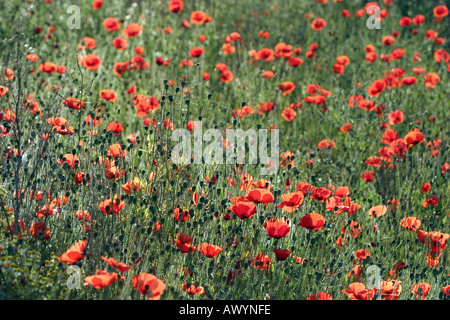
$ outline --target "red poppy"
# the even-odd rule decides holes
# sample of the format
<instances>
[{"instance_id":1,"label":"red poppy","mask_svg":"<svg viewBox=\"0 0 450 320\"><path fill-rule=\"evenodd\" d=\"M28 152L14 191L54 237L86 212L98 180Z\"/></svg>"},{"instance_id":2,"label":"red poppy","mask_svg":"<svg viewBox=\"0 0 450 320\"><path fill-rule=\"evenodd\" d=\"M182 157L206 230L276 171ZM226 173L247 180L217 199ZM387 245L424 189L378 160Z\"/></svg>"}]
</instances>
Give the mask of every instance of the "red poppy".
<instances>
[{"instance_id":1,"label":"red poppy","mask_svg":"<svg viewBox=\"0 0 450 320\"><path fill-rule=\"evenodd\" d=\"M433 8L433 13L436 18L442 18L446 17L449 13L449 10L446 5L439 5Z\"/></svg>"},{"instance_id":2,"label":"red poppy","mask_svg":"<svg viewBox=\"0 0 450 320\"><path fill-rule=\"evenodd\" d=\"M135 275L132 279L133 290L134 289L139 291L141 295L145 295L151 300L160 300L161 296L166 288L165 283L154 275L149 273L142 273L138 275Z\"/></svg>"},{"instance_id":3,"label":"red poppy","mask_svg":"<svg viewBox=\"0 0 450 320\"><path fill-rule=\"evenodd\" d=\"M284 237L289 233L290 229L289 223L283 218L279 219L276 219L272 217L269 221L265 220L264 227L266 228L267 234L271 237L276 239L280 239Z\"/></svg>"},{"instance_id":4,"label":"red poppy","mask_svg":"<svg viewBox=\"0 0 450 320\"><path fill-rule=\"evenodd\" d=\"M122 30L122 36L129 38L132 38L138 36L143 28L143 27L139 25L136 23L132 23L130 24Z\"/></svg>"},{"instance_id":5,"label":"red poppy","mask_svg":"<svg viewBox=\"0 0 450 320\"><path fill-rule=\"evenodd\" d=\"M274 197L272 193L268 190L264 188L257 188L255 189L254 189L248 193L247 199L256 203L271 203L274 201Z\"/></svg>"},{"instance_id":6,"label":"red poppy","mask_svg":"<svg viewBox=\"0 0 450 320\"><path fill-rule=\"evenodd\" d=\"M110 17L109 17L105 19L102 24L108 31L116 31L120 29L120 25L117 19Z\"/></svg>"},{"instance_id":7,"label":"red poppy","mask_svg":"<svg viewBox=\"0 0 450 320\"><path fill-rule=\"evenodd\" d=\"M287 81L289 82L284 82L279 85L279 90L281 90L283 94L283 96L285 96L290 93L295 89L295 84L292 82Z\"/></svg>"},{"instance_id":8,"label":"red poppy","mask_svg":"<svg viewBox=\"0 0 450 320\"><path fill-rule=\"evenodd\" d=\"M304 194L300 191L296 191L298 192L289 193L281 195L281 200L283 201L278 207L287 212L293 212L303 204L304 196Z\"/></svg>"},{"instance_id":9,"label":"red poppy","mask_svg":"<svg viewBox=\"0 0 450 320\"><path fill-rule=\"evenodd\" d=\"M310 198L315 200L322 201L322 202L332 194L331 190L328 189L324 187L317 188L313 187L315 188L312 188Z\"/></svg>"},{"instance_id":10,"label":"red poppy","mask_svg":"<svg viewBox=\"0 0 450 320\"><path fill-rule=\"evenodd\" d=\"M121 210L125 207L125 203L119 199L113 199L115 200L109 199L105 200L99 204L99 210L105 214L106 215L115 215Z\"/></svg>"},{"instance_id":11,"label":"red poppy","mask_svg":"<svg viewBox=\"0 0 450 320\"><path fill-rule=\"evenodd\" d=\"M193 13L192 11L190 18L190 22L193 24L200 25L205 23L208 19L208 17L206 13L202 11L194 11Z\"/></svg>"},{"instance_id":12,"label":"red poppy","mask_svg":"<svg viewBox=\"0 0 450 320\"><path fill-rule=\"evenodd\" d=\"M107 264L121 272L125 272L131 269L133 267L125 264L126 263L120 262L119 262L115 259L113 257L107 258L103 256L101 257L103 261L107 262Z\"/></svg>"},{"instance_id":13,"label":"red poppy","mask_svg":"<svg viewBox=\"0 0 450 320\"><path fill-rule=\"evenodd\" d=\"M257 209L255 203L248 201L239 201L229 207L230 212L231 211L241 219L246 219L250 218L256 214Z\"/></svg>"},{"instance_id":14,"label":"red poppy","mask_svg":"<svg viewBox=\"0 0 450 320\"><path fill-rule=\"evenodd\" d=\"M209 258L213 258L217 256L223 249L220 247L219 246L206 243L201 243L198 248L198 251L202 253L205 256Z\"/></svg>"},{"instance_id":15,"label":"red poppy","mask_svg":"<svg viewBox=\"0 0 450 320\"><path fill-rule=\"evenodd\" d=\"M405 217L400 221L400 225L405 229L409 231L416 231L420 228L421 224L421 221L415 217Z\"/></svg>"},{"instance_id":16,"label":"red poppy","mask_svg":"<svg viewBox=\"0 0 450 320\"><path fill-rule=\"evenodd\" d=\"M386 87L386 83L382 78L381 80L377 80L370 85L368 91L368 96L371 97L377 97Z\"/></svg>"},{"instance_id":17,"label":"red poppy","mask_svg":"<svg viewBox=\"0 0 450 320\"><path fill-rule=\"evenodd\" d=\"M184 4L182 0L171 0L168 5L169 12L170 11L174 13L178 13L182 11L184 7Z\"/></svg>"},{"instance_id":18,"label":"red poppy","mask_svg":"<svg viewBox=\"0 0 450 320\"><path fill-rule=\"evenodd\" d=\"M205 50L199 47L195 47L189 52L189 56L193 58L197 58L201 56L205 51Z\"/></svg>"},{"instance_id":19,"label":"red poppy","mask_svg":"<svg viewBox=\"0 0 450 320\"><path fill-rule=\"evenodd\" d=\"M63 254L57 260L65 262L69 264L72 264L77 262L83 258L85 254L85 250L87 245L87 241L83 240L76 242L72 247L71 247Z\"/></svg>"},{"instance_id":20,"label":"red poppy","mask_svg":"<svg viewBox=\"0 0 450 320\"><path fill-rule=\"evenodd\" d=\"M197 287L193 284L190 285L188 289L187 284L186 282L183 282L182 286L182 290L186 292L190 295L201 295L205 293L205 291L204 287L200 286Z\"/></svg>"},{"instance_id":21,"label":"red poppy","mask_svg":"<svg viewBox=\"0 0 450 320\"><path fill-rule=\"evenodd\" d=\"M274 252L276 256L277 261L283 261L287 259L289 255L292 251L293 250L279 249L273 249Z\"/></svg>"},{"instance_id":22,"label":"red poppy","mask_svg":"<svg viewBox=\"0 0 450 320\"><path fill-rule=\"evenodd\" d=\"M251 266L261 270L265 270L269 269L272 264L272 259L270 259L270 257L264 254L260 253L259 252L256 256L251 258Z\"/></svg>"},{"instance_id":23,"label":"red poppy","mask_svg":"<svg viewBox=\"0 0 450 320\"><path fill-rule=\"evenodd\" d=\"M178 221L184 222L188 220L190 216L189 211L185 209L176 208L175 210L174 208L174 218L177 222Z\"/></svg>"},{"instance_id":24,"label":"red poppy","mask_svg":"<svg viewBox=\"0 0 450 320\"><path fill-rule=\"evenodd\" d=\"M109 273L103 270L97 270L95 275L85 277L84 281L85 281L87 285L91 285L92 286L96 289L98 290L109 286L113 283L119 280L118 275L116 272Z\"/></svg>"},{"instance_id":25,"label":"red poppy","mask_svg":"<svg viewBox=\"0 0 450 320\"><path fill-rule=\"evenodd\" d=\"M320 230L324 228L325 220L325 218L320 214L313 212L302 217L299 224L298 225L303 227L309 230Z\"/></svg>"},{"instance_id":26,"label":"red poppy","mask_svg":"<svg viewBox=\"0 0 450 320\"><path fill-rule=\"evenodd\" d=\"M36 238L40 240L46 240L50 238L51 236L50 230L49 230L48 226L44 225L46 224L42 222L36 222L30 227L31 235L35 238Z\"/></svg>"},{"instance_id":27,"label":"red poppy","mask_svg":"<svg viewBox=\"0 0 450 320\"><path fill-rule=\"evenodd\" d=\"M369 210L369 216L374 217L379 217L386 214L387 210L387 206L385 205L378 205L376 206L375 206L370 209Z\"/></svg>"},{"instance_id":28,"label":"red poppy","mask_svg":"<svg viewBox=\"0 0 450 320\"><path fill-rule=\"evenodd\" d=\"M82 58L81 59L81 63L86 69L93 70L97 70L102 63L102 61L97 55L93 54L88 54L86 57Z\"/></svg>"},{"instance_id":29,"label":"red poppy","mask_svg":"<svg viewBox=\"0 0 450 320\"><path fill-rule=\"evenodd\" d=\"M317 18L313 20L311 24L312 29L316 31L319 31L326 27L326 25L327 25L325 20L321 18Z\"/></svg>"},{"instance_id":30,"label":"red poppy","mask_svg":"<svg viewBox=\"0 0 450 320\"><path fill-rule=\"evenodd\" d=\"M317 294L312 294L307 297L306 300L332 300L332 296L329 294L325 292L321 292Z\"/></svg>"},{"instance_id":31,"label":"red poppy","mask_svg":"<svg viewBox=\"0 0 450 320\"><path fill-rule=\"evenodd\" d=\"M341 291L348 296L351 300L372 300L376 291L376 289L366 289L366 288L365 284L357 282L355 282L350 284L348 289L346 288Z\"/></svg>"}]
</instances>

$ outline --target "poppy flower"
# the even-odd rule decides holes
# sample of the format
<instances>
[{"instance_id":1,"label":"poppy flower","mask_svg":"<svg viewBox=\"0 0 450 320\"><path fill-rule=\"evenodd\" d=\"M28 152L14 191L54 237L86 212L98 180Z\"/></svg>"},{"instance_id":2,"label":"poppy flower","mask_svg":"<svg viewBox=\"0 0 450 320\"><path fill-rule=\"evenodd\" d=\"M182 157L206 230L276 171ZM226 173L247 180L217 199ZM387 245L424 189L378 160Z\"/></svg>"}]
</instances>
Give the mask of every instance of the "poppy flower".
<instances>
[{"instance_id":1,"label":"poppy flower","mask_svg":"<svg viewBox=\"0 0 450 320\"><path fill-rule=\"evenodd\" d=\"M123 128L121 123L114 121L113 121L109 123L106 130L108 131L112 131L115 135L117 137L120 132L124 131L124 128Z\"/></svg>"},{"instance_id":2,"label":"poppy flower","mask_svg":"<svg viewBox=\"0 0 450 320\"><path fill-rule=\"evenodd\" d=\"M190 21L192 24L201 25L207 22L208 18L207 14L205 12L201 11L195 11L191 13L190 17Z\"/></svg>"},{"instance_id":3,"label":"poppy flower","mask_svg":"<svg viewBox=\"0 0 450 320\"><path fill-rule=\"evenodd\" d=\"M261 76L262 78L269 79L273 78L274 74L272 71L268 70L266 72L265 70Z\"/></svg>"},{"instance_id":4,"label":"poppy flower","mask_svg":"<svg viewBox=\"0 0 450 320\"><path fill-rule=\"evenodd\" d=\"M119 37L118 37L113 40L113 46L117 49L122 51L126 49L127 47L127 40L123 38Z\"/></svg>"},{"instance_id":5,"label":"poppy flower","mask_svg":"<svg viewBox=\"0 0 450 320\"><path fill-rule=\"evenodd\" d=\"M177 222L178 221L184 222L188 220L190 216L189 211L189 210L177 208L175 209L174 210L174 218Z\"/></svg>"},{"instance_id":6,"label":"poppy flower","mask_svg":"<svg viewBox=\"0 0 450 320\"><path fill-rule=\"evenodd\" d=\"M417 231L420 227L422 222L415 217L405 217L400 221L400 225L405 229L409 231Z\"/></svg>"},{"instance_id":7,"label":"poppy flower","mask_svg":"<svg viewBox=\"0 0 450 320\"><path fill-rule=\"evenodd\" d=\"M170 11L174 13L178 13L182 11L184 7L184 4L182 0L171 0L168 5L169 12Z\"/></svg>"},{"instance_id":8,"label":"poppy flower","mask_svg":"<svg viewBox=\"0 0 450 320\"><path fill-rule=\"evenodd\" d=\"M271 203L274 201L274 197L272 193L268 190L264 188L257 188L255 189L254 189L248 193L247 199L256 203Z\"/></svg>"},{"instance_id":9,"label":"poppy flower","mask_svg":"<svg viewBox=\"0 0 450 320\"><path fill-rule=\"evenodd\" d=\"M225 55L229 55L235 53L236 49L233 45L229 43L226 43L222 45L222 49Z\"/></svg>"},{"instance_id":10,"label":"poppy flower","mask_svg":"<svg viewBox=\"0 0 450 320\"><path fill-rule=\"evenodd\" d=\"M279 90L282 91L283 95L284 96L285 96L290 93L295 89L295 84L293 82L287 81L289 82L284 82L279 85Z\"/></svg>"},{"instance_id":11,"label":"poppy flower","mask_svg":"<svg viewBox=\"0 0 450 320\"><path fill-rule=\"evenodd\" d=\"M346 220L341 230L341 234L342 234L345 236L350 236L354 238L356 238L360 235L362 231L362 227L361 226L357 221L351 220L350 223L347 221ZM347 232L347 229L349 229L350 233Z\"/></svg>"},{"instance_id":12,"label":"poppy flower","mask_svg":"<svg viewBox=\"0 0 450 320\"><path fill-rule=\"evenodd\" d=\"M103 4L104 0L94 0L92 4L92 8L95 10L100 10Z\"/></svg>"},{"instance_id":13,"label":"poppy flower","mask_svg":"<svg viewBox=\"0 0 450 320\"><path fill-rule=\"evenodd\" d=\"M3 74L4 72L5 79L6 81L10 81L14 79L14 75L15 75L13 70L9 68L5 68Z\"/></svg>"},{"instance_id":14,"label":"poppy flower","mask_svg":"<svg viewBox=\"0 0 450 320\"><path fill-rule=\"evenodd\" d=\"M9 89L8 88L4 86L0 86L0 98L4 97L9 91Z\"/></svg>"},{"instance_id":15,"label":"poppy flower","mask_svg":"<svg viewBox=\"0 0 450 320\"><path fill-rule=\"evenodd\" d=\"M72 214L76 219L80 221L89 222L91 219L91 214L86 210L78 210Z\"/></svg>"},{"instance_id":16,"label":"poppy flower","mask_svg":"<svg viewBox=\"0 0 450 320\"><path fill-rule=\"evenodd\" d=\"M87 245L87 241L83 240L76 242L72 247L71 247L63 254L57 260L65 262L69 264L72 264L77 262L83 258L85 254L85 250Z\"/></svg>"},{"instance_id":17,"label":"poppy flower","mask_svg":"<svg viewBox=\"0 0 450 320\"><path fill-rule=\"evenodd\" d=\"M115 259L113 257L107 258L103 256L101 257L103 261L107 262L107 264L121 272L125 272L131 269L133 267L125 264L126 263L120 262L119 262Z\"/></svg>"},{"instance_id":18,"label":"poppy flower","mask_svg":"<svg viewBox=\"0 0 450 320\"><path fill-rule=\"evenodd\" d=\"M449 10L447 6L445 5L439 5L433 8L433 13L436 18L442 18L446 17L449 13Z\"/></svg>"},{"instance_id":19,"label":"poppy flower","mask_svg":"<svg viewBox=\"0 0 450 320\"><path fill-rule=\"evenodd\" d=\"M220 76L220 80L225 83L231 82L233 80L234 76L232 72L228 70L226 70L222 72Z\"/></svg>"},{"instance_id":20,"label":"poppy flower","mask_svg":"<svg viewBox=\"0 0 450 320\"><path fill-rule=\"evenodd\" d=\"M193 58L197 58L201 56L205 51L205 50L199 47L195 47L189 52L189 56Z\"/></svg>"},{"instance_id":21,"label":"poppy flower","mask_svg":"<svg viewBox=\"0 0 450 320\"><path fill-rule=\"evenodd\" d=\"M386 87L386 83L384 79L380 79L382 80L377 80L370 85L368 91L368 96L371 97L377 97Z\"/></svg>"},{"instance_id":22,"label":"poppy flower","mask_svg":"<svg viewBox=\"0 0 450 320\"><path fill-rule=\"evenodd\" d=\"M346 294L349 299L353 300L372 300L375 294L376 290L377 289L366 289L366 288L365 284L357 282L356 282L349 284L349 288L342 289L342 293Z\"/></svg>"},{"instance_id":23,"label":"poppy flower","mask_svg":"<svg viewBox=\"0 0 450 320\"><path fill-rule=\"evenodd\" d=\"M390 279L385 279L387 280L381 281L381 290L382 300L397 300L399 297L402 291L402 287L401 283L402 281Z\"/></svg>"},{"instance_id":24,"label":"poppy flower","mask_svg":"<svg viewBox=\"0 0 450 320\"><path fill-rule=\"evenodd\" d=\"M42 222L36 222L31 226L30 231L32 236L40 240L44 240L44 241L50 238L51 236L50 230L49 230L48 226L44 225L46 224Z\"/></svg>"},{"instance_id":25,"label":"poppy flower","mask_svg":"<svg viewBox=\"0 0 450 320\"><path fill-rule=\"evenodd\" d=\"M311 294L305 299L308 300L333 300L331 295L325 292L321 292L317 294Z\"/></svg>"},{"instance_id":26,"label":"poppy flower","mask_svg":"<svg viewBox=\"0 0 450 320\"><path fill-rule=\"evenodd\" d=\"M176 246L176 247L180 249L182 253L190 253L195 252L196 248L192 243L188 242L188 243L180 241L179 239L174 239Z\"/></svg>"},{"instance_id":27,"label":"poppy flower","mask_svg":"<svg viewBox=\"0 0 450 320\"><path fill-rule=\"evenodd\" d=\"M138 36L143 28L143 27L136 23L132 23L130 24L122 30L122 36L129 38L132 38Z\"/></svg>"},{"instance_id":28,"label":"poppy flower","mask_svg":"<svg viewBox=\"0 0 450 320\"><path fill-rule=\"evenodd\" d=\"M93 54L88 54L86 57L82 58L81 63L86 69L93 70L97 70L102 63L102 61L97 55Z\"/></svg>"},{"instance_id":29,"label":"poppy flower","mask_svg":"<svg viewBox=\"0 0 450 320\"><path fill-rule=\"evenodd\" d=\"M73 97L69 97L65 99L62 102L65 106L73 110L80 110L84 107L85 103L85 101L81 101L78 99Z\"/></svg>"},{"instance_id":30,"label":"poppy flower","mask_svg":"<svg viewBox=\"0 0 450 320\"><path fill-rule=\"evenodd\" d=\"M115 102L117 99L116 93L112 90L106 89L102 90L101 90L99 94L101 98L108 101Z\"/></svg>"},{"instance_id":31,"label":"poppy flower","mask_svg":"<svg viewBox=\"0 0 450 320\"><path fill-rule=\"evenodd\" d=\"M125 203L119 199L107 199L105 200L99 204L99 210L105 214L106 215L115 215L121 210L125 207Z\"/></svg>"},{"instance_id":32,"label":"poppy flower","mask_svg":"<svg viewBox=\"0 0 450 320\"><path fill-rule=\"evenodd\" d=\"M379 217L386 214L387 210L387 206L383 205L378 205L376 206L375 206L370 209L369 210L369 216L374 217Z\"/></svg>"},{"instance_id":33,"label":"poppy flower","mask_svg":"<svg viewBox=\"0 0 450 320\"><path fill-rule=\"evenodd\" d=\"M55 63L49 62L45 62L41 64L39 68L39 71L44 72L48 74L51 74L57 71L57 65Z\"/></svg>"},{"instance_id":34,"label":"poppy flower","mask_svg":"<svg viewBox=\"0 0 450 320\"><path fill-rule=\"evenodd\" d=\"M442 289L445 294L445 295L449 296L450 294L450 285L446 285L448 286L444 286Z\"/></svg>"},{"instance_id":35,"label":"poppy flower","mask_svg":"<svg viewBox=\"0 0 450 320\"><path fill-rule=\"evenodd\" d=\"M220 247L219 246L206 243L201 243L198 247L198 251L202 253L205 256L209 258L213 258L217 256L223 249Z\"/></svg>"},{"instance_id":36,"label":"poppy flower","mask_svg":"<svg viewBox=\"0 0 450 320\"><path fill-rule=\"evenodd\" d=\"M206 72L203 72L202 75L203 80L206 81L212 76L208 73Z\"/></svg>"},{"instance_id":37,"label":"poppy flower","mask_svg":"<svg viewBox=\"0 0 450 320\"><path fill-rule=\"evenodd\" d=\"M95 49L96 47L96 40L90 37L84 37L82 40L84 44L83 48L86 49Z\"/></svg>"},{"instance_id":38,"label":"poppy flower","mask_svg":"<svg viewBox=\"0 0 450 320\"><path fill-rule=\"evenodd\" d=\"M266 270L270 268L272 264L272 260L269 256L262 253L258 253L256 256L251 258L251 266L261 270Z\"/></svg>"},{"instance_id":39,"label":"poppy flower","mask_svg":"<svg viewBox=\"0 0 450 320\"><path fill-rule=\"evenodd\" d=\"M285 121L286 121L290 122L296 118L297 114L297 113L294 109L290 107L286 107L282 112L281 115Z\"/></svg>"},{"instance_id":40,"label":"poppy flower","mask_svg":"<svg viewBox=\"0 0 450 320\"><path fill-rule=\"evenodd\" d=\"M355 261L354 259L353 264L360 263L364 260L371 256L369 251L364 249L357 249L354 255L355 257Z\"/></svg>"},{"instance_id":41,"label":"poppy flower","mask_svg":"<svg viewBox=\"0 0 450 320\"><path fill-rule=\"evenodd\" d=\"M421 25L425 24L425 16L420 14L418 15L416 15L413 19L412 17L412 22L416 25L418 26Z\"/></svg>"},{"instance_id":42,"label":"poppy flower","mask_svg":"<svg viewBox=\"0 0 450 320\"><path fill-rule=\"evenodd\" d=\"M320 214L313 212L302 217L299 224L298 225L303 227L309 230L314 230L314 231L323 229L324 227L325 222L326 222L324 217Z\"/></svg>"},{"instance_id":43,"label":"poppy flower","mask_svg":"<svg viewBox=\"0 0 450 320\"><path fill-rule=\"evenodd\" d=\"M416 295L416 300L427 300L427 296L430 290L431 290L431 286L428 283L424 282L420 282L418 283L413 283L410 289L410 292Z\"/></svg>"},{"instance_id":44,"label":"poppy flower","mask_svg":"<svg viewBox=\"0 0 450 320\"><path fill-rule=\"evenodd\" d=\"M281 195L281 198L282 202L278 207L287 212L293 212L303 204L304 196L304 194L300 191L296 191L298 192L289 193Z\"/></svg>"},{"instance_id":45,"label":"poppy flower","mask_svg":"<svg viewBox=\"0 0 450 320\"><path fill-rule=\"evenodd\" d=\"M229 207L229 210L233 212L235 215L239 217L239 219L246 219L250 218L256 214L257 209L255 203L248 201L239 201Z\"/></svg>"},{"instance_id":46,"label":"poppy flower","mask_svg":"<svg viewBox=\"0 0 450 320\"><path fill-rule=\"evenodd\" d=\"M381 42L382 42L383 45L387 46L391 46L395 44L396 40L393 36L388 35L388 36L383 37Z\"/></svg>"},{"instance_id":47,"label":"poppy flower","mask_svg":"<svg viewBox=\"0 0 450 320\"><path fill-rule=\"evenodd\" d=\"M331 190L328 189L324 187L319 187L321 188L312 188L310 197L311 199L320 201L324 202L326 198L328 198L332 194Z\"/></svg>"},{"instance_id":48,"label":"poppy flower","mask_svg":"<svg viewBox=\"0 0 450 320\"><path fill-rule=\"evenodd\" d=\"M429 183L423 182L422 186L420 191L423 193L428 193L431 189L431 185Z\"/></svg>"},{"instance_id":49,"label":"poppy flower","mask_svg":"<svg viewBox=\"0 0 450 320\"><path fill-rule=\"evenodd\" d=\"M128 181L127 183L122 185L122 189L126 194L131 195L131 191L133 190L135 192L139 192L140 188L140 184L138 182L134 181Z\"/></svg>"},{"instance_id":50,"label":"poppy flower","mask_svg":"<svg viewBox=\"0 0 450 320\"><path fill-rule=\"evenodd\" d=\"M91 285L92 286L96 289L98 290L109 286L113 283L119 280L118 275L116 272L109 273L103 270L97 270L96 275L85 277L84 281L85 281L87 285Z\"/></svg>"},{"instance_id":51,"label":"poppy flower","mask_svg":"<svg viewBox=\"0 0 450 320\"><path fill-rule=\"evenodd\" d=\"M65 154L62 158L57 160L59 164L64 165L62 164L67 163L69 167L70 168L74 168L79 166L80 164L80 160L76 155L70 154Z\"/></svg>"},{"instance_id":52,"label":"poppy flower","mask_svg":"<svg viewBox=\"0 0 450 320\"><path fill-rule=\"evenodd\" d=\"M403 113L401 110L397 110L392 112L391 112L388 117L390 126L391 125L396 125L394 124L399 123L403 122Z\"/></svg>"},{"instance_id":53,"label":"poppy flower","mask_svg":"<svg viewBox=\"0 0 450 320\"><path fill-rule=\"evenodd\" d=\"M331 149L335 147L336 145L334 141L330 139L325 139L321 141L320 141L317 147L319 149Z\"/></svg>"},{"instance_id":54,"label":"poppy flower","mask_svg":"<svg viewBox=\"0 0 450 320\"><path fill-rule=\"evenodd\" d=\"M401 79L401 83L404 85L412 85L416 83L417 82L417 78L415 77L411 76L409 77L405 77Z\"/></svg>"},{"instance_id":55,"label":"poppy flower","mask_svg":"<svg viewBox=\"0 0 450 320\"><path fill-rule=\"evenodd\" d=\"M120 29L120 24L117 19L110 17L109 17L105 19L102 24L107 30L108 31L116 31Z\"/></svg>"},{"instance_id":56,"label":"poppy flower","mask_svg":"<svg viewBox=\"0 0 450 320\"><path fill-rule=\"evenodd\" d=\"M431 72L424 75L424 81L426 86L432 89L432 88L436 87L434 86L441 81L440 77L437 73Z\"/></svg>"},{"instance_id":57,"label":"poppy flower","mask_svg":"<svg viewBox=\"0 0 450 320\"><path fill-rule=\"evenodd\" d=\"M141 295L145 295L151 300L160 300L161 296L166 288L165 283L154 275L149 273L141 273L141 274L133 276L132 281L133 289L138 290Z\"/></svg>"},{"instance_id":58,"label":"poppy flower","mask_svg":"<svg viewBox=\"0 0 450 320\"><path fill-rule=\"evenodd\" d=\"M271 237L276 239L280 239L284 237L288 234L290 230L290 226L289 225L284 218L278 219L271 218L269 221L265 221L264 226L266 228L267 234Z\"/></svg>"},{"instance_id":59,"label":"poppy flower","mask_svg":"<svg viewBox=\"0 0 450 320\"><path fill-rule=\"evenodd\" d=\"M277 261L282 261L286 260L289 256L289 255L292 251L293 250L279 249L273 249L274 252L276 256Z\"/></svg>"},{"instance_id":60,"label":"poppy flower","mask_svg":"<svg viewBox=\"0 0 450 320\"><path fill-rule=\"evenodd\" d=\"M110 156L114 158L123 158L127 156L127 154L126 150L122 149L122 146L119 144L114 144L110 146L107 151L107 156Z\"/></svg>"},{"instance_id":61,"label":"poppy flower","mask_svg":"<svg viewBox=\"0 0 450 320\"><path fill-rule=\"evenodd\" d=\"M197 287L193 284L190 285L188 289L187 284L186 282L183 282L182 286L182 290L186 292L190 295L201 295L205 293L205 291L204 287L200 286Z\"/></svg>"},{"instance_id":62,"label":"poppy flower","mask_svg":"<svg viewBox=\"0 0 450 320\"><path fill-rule=\"evenodd\" d=\"M319 31L326 27L326 25L327 25L325 20L321 18L317 18L313 20L311 24L312 29L316 31Z\"/></svg>"},{"instance_id":63,"label":"poppy flower","mask_svg":"<svg viewBox=\"0 0 450 320\"><path fill-rule=\"evenodd\" d=\"M425 141L425 139L423 133L420 132L419 129L416 128L411 130L410 131L404 138L405 143L408 145L408 148L412 146Z\"/></svg>"}]
</instances>

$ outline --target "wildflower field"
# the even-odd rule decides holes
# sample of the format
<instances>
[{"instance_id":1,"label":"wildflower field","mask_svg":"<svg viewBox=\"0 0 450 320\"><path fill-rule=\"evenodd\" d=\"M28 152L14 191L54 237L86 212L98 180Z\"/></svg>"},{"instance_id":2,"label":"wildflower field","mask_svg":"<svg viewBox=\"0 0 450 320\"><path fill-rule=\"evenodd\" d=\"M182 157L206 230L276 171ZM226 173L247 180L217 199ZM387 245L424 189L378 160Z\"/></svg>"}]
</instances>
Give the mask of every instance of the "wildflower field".
<instances>
[{"instance_id":1,"label":"wildflower field","mask_svg":"<svg viewBox=\"0 0 450 320\"><path fill-rule=\"evenodd\" d=\"M131 0L13 0L0 2L0 295L0 299L99 300L448 300L450 295L450 154L449 150L450 90L450 5L444 1L381 0L377 2L341 0Z\"/></svg>"}]
</instances>

